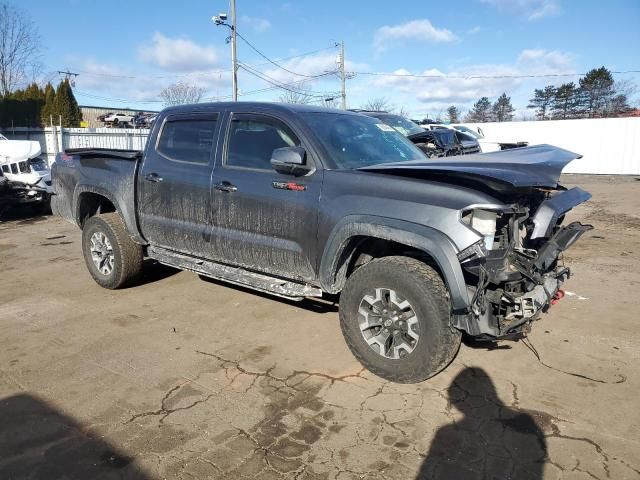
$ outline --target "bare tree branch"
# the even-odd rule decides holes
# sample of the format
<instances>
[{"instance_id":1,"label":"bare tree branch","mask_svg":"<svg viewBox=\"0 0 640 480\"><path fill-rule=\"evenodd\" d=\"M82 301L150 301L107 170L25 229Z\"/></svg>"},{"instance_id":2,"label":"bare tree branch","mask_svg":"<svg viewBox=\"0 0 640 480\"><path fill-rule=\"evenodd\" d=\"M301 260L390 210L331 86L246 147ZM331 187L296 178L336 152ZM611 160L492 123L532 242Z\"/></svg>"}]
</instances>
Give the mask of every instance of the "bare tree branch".
<instances>
[{"instance_id":1,"label":"bare tree branch","mask_svg":"<svg viewBox=\"0 0 640 480\"><path fill-rule=\"evenodd\" d=\"M40 37L36 26L22 11L2 1L0 5L0 95L5 96L10 93L17 87L27 82L30 74L39 69L40 61Z\"/></svg>"},{"instance_id":2,"label":"bare tree branch","mask_svg":"<svg viewBox=\"0 0 640 480\"><path fill-rule=\"evenodd\" d=\"M163 89L160 94L165 106L169 106L185 104L199 103L206 89L180 81L170 85Z\"/></svg>"}]
</instances>

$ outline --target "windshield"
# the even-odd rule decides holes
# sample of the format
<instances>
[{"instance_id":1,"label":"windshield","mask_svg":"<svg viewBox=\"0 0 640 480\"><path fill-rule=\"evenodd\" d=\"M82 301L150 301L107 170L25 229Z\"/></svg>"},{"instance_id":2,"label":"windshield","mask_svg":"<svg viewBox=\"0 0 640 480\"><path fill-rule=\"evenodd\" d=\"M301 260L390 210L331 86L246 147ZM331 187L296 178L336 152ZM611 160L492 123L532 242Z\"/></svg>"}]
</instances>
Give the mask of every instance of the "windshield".
<instances>
[{"instance_id":1,"label":"windshield","mask_svg":"<svg viewBox=\"0 0 640 480\"><path fill-rule=\"evenodd\" d=\"M478 132L465 126L457 125L453 127L459 131L472 136L477 139L482 138L483 138Z\"/></svg>"},{"instance_id":2,"label":"windshield","mask_svg":"<svg viewBox=\"0 0 640 480\"><path fill-rule=\"evenodd\" d=\"M424 129L419 126L410 120L398 115L388 114L380 115L382 114L377 114L373 117L380 120L387 125L391 126L397 130L403 135L407 137L414 134L424 132Z\"/></svg>"},{"instance_id":3,"label":"windshield","mask_svg":"<svg viewBox=\"0 0 640 480\"><path fill-rule=\"evenodd\" d=\"M424 156L417 147L394 129L375 118L357 115L314 112L303 114L303 117L312 130L316 133L338 167L351 169L385 163L402 162L414 160L423 160Z\"/></svg>"}]
</instances>

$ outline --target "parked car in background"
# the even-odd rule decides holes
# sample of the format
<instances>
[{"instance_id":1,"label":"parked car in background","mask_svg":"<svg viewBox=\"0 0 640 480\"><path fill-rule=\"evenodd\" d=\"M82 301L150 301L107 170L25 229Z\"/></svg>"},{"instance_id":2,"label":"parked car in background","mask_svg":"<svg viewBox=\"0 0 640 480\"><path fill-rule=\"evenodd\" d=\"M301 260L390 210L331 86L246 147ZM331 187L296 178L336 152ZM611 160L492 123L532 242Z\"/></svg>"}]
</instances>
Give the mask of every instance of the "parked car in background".
<instances>
[{"instance_id":1,"label":"parked car in background","mask_svg":"<svg viewBox=\"0 0 640 480\"><path fill-rule=\"evenodd\" d=\"M535 320L552 306L570 272L558 257L592 226L574 222L562 225L566 213L591 197L577 186L568 190L558 184L562 168L580 155L547 145L490 154L435 160L426 158L403 134L377 118L314 106L242 102L174 106L162 112L151 131L144 153L127 150L81 149L59 154L53 166L53 211L82 228L82 247L86 266L97 284L113 290L131 283L141 273L145 255L167 265L293 300L340 293L339 319L347 345L365 368L386 379L404 383L419 382L436 374L451 362L460 347L462 331L476 339L515 339L527 334ZM309 329L315 327L300 324L299 335L314 335ZM225 328L212 319L211 328Z\"/></svg>"},{"instance_id":2,"label":"parked car in background","mask_svg":"<svg viewBox=\"0 0 640 480\"><path fill-rule=\"evenodd\" d=\"M39 157L41 153L41 147L39 141L19 140L10 140L0 134L0 174L3 178L3 202L10 203L26 203L41 206L48 208L50 195L52 191L50 173L47 163Z\"/></svg>"},{"instance_id":3,"label":"parked car in background","mask_svg":"<svg viewBox=\"0 0 640 480\"><path fill-rule=\"evenodd\" d=\"M429 125L419 126L413 121L399 115L386 112L357 110L351 110L359 113L376 118L395 129L408 138L426 154L429 158L444 157L466 154L476 153L480 153L480 148L478 142L471 136L460 134L454 130L450 130L433 128Z\"/></svg>"},{"instance_id":4,"label":"parked car in background","mask_svg":"<svg viewBox=\"0 0 640 480\"><path fill-rule=\"evenodd\" d=\"M105 118L113 115L113 112L110 112L103 114L96 117L97 121L105 123Z\"/></svg>"},{"instance_id":5,"label":"parked car in background","mask_svg":"<svg viewBox=\"0 0 640 480\"><path fill-rule=\"evenodd\" d=\"M483 131L480 127L474 129L464 125L456 124L452 124L448 126L458 131L475 138L479 144L482 152L491 152L524 147L528 146L528 142L522 141L514 141L500 140L493 138L486 138Z\"/></svg>"},{"instance_id":6,"label":"parked car in background","mask_svg":"<svg viewBox=\"0 0 640 480\"><path fill-rule=\"evenodd\" d=\"M131 114L119 113L113 113L104 117L103 122L111 125L114 127L125 127L131 124L135 116Z\"/></svg>"}]
</instances>

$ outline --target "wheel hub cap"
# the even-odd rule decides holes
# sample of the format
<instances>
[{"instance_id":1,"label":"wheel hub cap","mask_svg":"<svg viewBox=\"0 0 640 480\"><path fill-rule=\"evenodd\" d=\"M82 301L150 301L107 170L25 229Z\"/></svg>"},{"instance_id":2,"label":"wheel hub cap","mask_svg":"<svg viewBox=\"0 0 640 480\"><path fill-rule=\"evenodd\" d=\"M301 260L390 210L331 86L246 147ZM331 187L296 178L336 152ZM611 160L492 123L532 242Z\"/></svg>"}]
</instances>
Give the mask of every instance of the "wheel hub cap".
<instances>
[{"instance_id":1,"label":"wheel hub cap","mask_svg":"<svg viewBox=\"0 0 640 480\"><path fill-rule=\"evenodd\" d=\"M409 355L415 348L419 340L418 320L411 304L392 289L378 288L365 295L361 301L358 312L360 329L364 339L374 351L385 358L394 359L402 359Z\"/></svg>"},{"instance_id":2,"label":"wheel hub cap","mask_svg":"<svg viewBox=\"0 0 640 480\"><path fill-rule=\"evenodd\" d=\"M90 251L92 260L98 271L104 275L108 275L113 271L114 263L114 259L112 246L109 240L103 232L95 232L90 239Z\"/></svg>"}]
</instances>

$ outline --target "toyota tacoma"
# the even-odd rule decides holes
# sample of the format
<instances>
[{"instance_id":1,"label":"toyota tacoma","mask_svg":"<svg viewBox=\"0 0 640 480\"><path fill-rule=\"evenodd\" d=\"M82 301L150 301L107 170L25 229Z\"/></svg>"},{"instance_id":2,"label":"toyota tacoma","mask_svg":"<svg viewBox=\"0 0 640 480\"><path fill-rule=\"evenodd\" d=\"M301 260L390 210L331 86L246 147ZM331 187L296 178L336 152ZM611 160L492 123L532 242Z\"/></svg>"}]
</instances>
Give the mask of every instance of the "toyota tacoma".
<instances>
[{"instance_id":1,"label":"toyota tacoma","mask_svg":"<svg viewBox=\"0 0 640 480\"><path fill-rule=\"evenodd\" d=\"M347 345L365 368L386 379L406 383L423 381L445 368L457 353L463 332L473 338L489 340L516 339L527 334L533 322L554 303L571 271L561 261L562 253L592 226L564 222L565 214L591 196L578 187L567 189L557 183L563 167L580 155L547 145L453 158L430 159L400 133L379 120L356 113L305 106L247 102L202 104L167 108L157 117L144 151L80 149L60 154L53 165L53 211L81 228L84 258L90 274L101 287L114 289L133 284L147 256L163 264L289 299L339 295L339 319Z\"/></svg>"}]
</instances>

